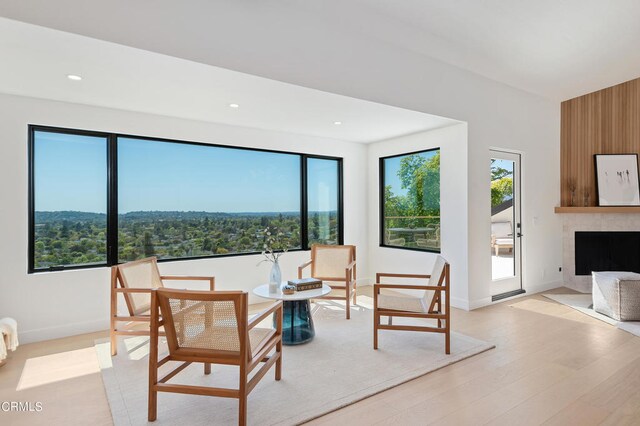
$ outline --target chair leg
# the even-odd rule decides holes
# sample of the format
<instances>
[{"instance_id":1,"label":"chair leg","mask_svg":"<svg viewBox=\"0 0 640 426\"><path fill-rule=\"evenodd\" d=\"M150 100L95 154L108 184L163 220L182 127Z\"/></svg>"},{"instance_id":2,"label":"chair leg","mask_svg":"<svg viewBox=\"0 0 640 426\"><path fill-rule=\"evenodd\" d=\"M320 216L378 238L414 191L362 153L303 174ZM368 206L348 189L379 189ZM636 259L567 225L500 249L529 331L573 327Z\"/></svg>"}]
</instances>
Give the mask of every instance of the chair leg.
<instances>
[{"instance_id":1,"label":"chair leg","mask_svg":"<svg viewBox=\"0 0 640 426\"><path fill-rule=\"evenodd\" d=\"M151 389L149 390L148 413L148 421L152 422L156 420L157 416L157 391Z\"/></svg>"},{"instance_id":2,"label":"chair leg","mask_svg":"<svg viewBox=\"0 0 640 426\"><path fill-rule=\"evenodd\" d=\"M388 325L392 325L392 318L393 318L392 316L388 316Z\"/></svg>"},{"instance_id":3,"label":"chair leg","mask_svg":"<svg viewBox=\"0 0 640 426\"><path fill-rule=\"evenodd\" d=\"M448 356L450 353L450 331L449 322L450 321L446 320L446 324L445 341L445 352Z\"/></svg>"},{"instance_id":4,"label":"chair leg","mask_svg":"<svg viewBox=\"0 0 640 426\"><path fill-rule=\"evenodd\" d=\"M349 320L350 318L350 299L351 298L347 297L346 302L346 319Z\"/></svg>"},{"instance_id":5,"label":"chair leg","mask_svg":"<svg viewBox=\"0 0 640 426\"><path fill-rule=\"evenodd\" d=\"M276 345L276 353L278 354L278 358L276 362L275 375L275 380L277 381L281 380L282 362L282 343L280 340Z\"/></svg>"},{"instance_id":6,"label":"chair leg","mask_svg":"<svg viewBox=\"0 0 640 426\"><path fill-rule=\"evenodd\" d=\"M374 313L374 318L373 339L373 346L374 350L378 350L378 327L380 319L380 317L375 311Z\"/></svg>"},{"instance_id":7,"label":"chair leg","mask_svg":"<svg viewBox=\"0 0 640 426\"><path fill-rule=\"evenodd\" d=\"M353 294L353 304L356 305L357 303L357 290L355 286L355 284L354 283Z\"/></svg>"},{"instance_id":8,"label":"chair leg","mask_svg":"<svg viewBox=\"0 0 640 426\"><path fill-rule=\"evenodd\" d=\"M116 356L117 354L117 336L113 328L110 331L110 342L111 352L111 356Z\"/></svg>"},{"instance_id":9,"label":"chair leg","mask_svg":"<svg viewBox=\"0 0 640 426\"><path fill-rule=\"evenodd\" d=\"M204 363L204 374L207 375L211 374L211 363Z\"/></svg>"},{"instance_id":10,"label":"chair leg","mask_svg":"<svg viewBox=\"0 0 640 426\"><path fill-rule=\"evenodd\" d=\"M239 416L238 425L241 426L246 426L247 422L247 396L248 395L244 394L239 396Z\"/></svg>"}]
</instances>

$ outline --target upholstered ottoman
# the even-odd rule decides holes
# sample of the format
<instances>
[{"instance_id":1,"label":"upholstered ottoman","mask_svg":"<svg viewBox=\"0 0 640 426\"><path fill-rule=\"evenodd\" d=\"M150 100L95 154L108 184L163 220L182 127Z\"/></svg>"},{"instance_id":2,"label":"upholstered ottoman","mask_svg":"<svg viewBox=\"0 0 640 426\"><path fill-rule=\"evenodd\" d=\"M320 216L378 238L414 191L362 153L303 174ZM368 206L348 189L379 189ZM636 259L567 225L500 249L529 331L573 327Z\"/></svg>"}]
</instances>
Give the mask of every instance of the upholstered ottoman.
<instances>
[{"instance_id":1,"label":"upholstered ottoman","mask_svg":"<svg viewBox=\"0 0 640 426\"><path fill-rule=\"evenodd\" d=\"M640 321L640 274L629 272L592 272L592 285L593 309L597 312L608 316L619 321Z\"/></svg>"}]
</instances>

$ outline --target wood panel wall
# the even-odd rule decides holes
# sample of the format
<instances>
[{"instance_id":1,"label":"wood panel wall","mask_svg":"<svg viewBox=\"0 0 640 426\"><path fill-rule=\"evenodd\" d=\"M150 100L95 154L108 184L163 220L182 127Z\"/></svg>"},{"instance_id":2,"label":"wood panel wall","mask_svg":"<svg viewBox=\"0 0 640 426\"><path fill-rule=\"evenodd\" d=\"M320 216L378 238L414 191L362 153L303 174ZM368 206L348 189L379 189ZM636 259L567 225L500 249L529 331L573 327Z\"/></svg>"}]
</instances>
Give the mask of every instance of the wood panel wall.
<instances>
[{"instance_id":1,"label":"wood panel wall","mask_svg":"<svg viewBox=\"0 0 640 426\"><path fill-rule=\"evenodd\" d=\"M594 154L613 154L640 153L640 78L562 102L561 107L561 206L569 206L571 197L569 187L571 181L575 182L576 190L575 205L583 206L585 190L589 193L589 206L597 206Z\"/></svg>"}]
</instances>

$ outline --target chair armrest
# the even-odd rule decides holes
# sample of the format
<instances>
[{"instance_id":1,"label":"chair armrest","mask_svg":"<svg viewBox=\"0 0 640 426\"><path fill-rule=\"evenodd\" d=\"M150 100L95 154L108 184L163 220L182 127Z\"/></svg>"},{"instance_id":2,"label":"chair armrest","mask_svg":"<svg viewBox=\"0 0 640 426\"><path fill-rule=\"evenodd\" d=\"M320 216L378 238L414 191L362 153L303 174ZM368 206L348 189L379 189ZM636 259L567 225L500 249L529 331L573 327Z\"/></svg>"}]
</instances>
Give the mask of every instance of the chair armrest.
<instances>
[{"instance_id":1,"label":"chair armrest","mask_svg":"<svg viewBox=\"0 0 640 426\"><path fill-rule=\"evenodd\" d=\"M446 291L446 287L442 286L413 285L397 284L388 284L374 283L374 291L378 291L378 290L383 288L396 289L402 289L423 290L442 291Z\"/></svg>"},{"instance_id":2,"label":"chair armrest","mask_svg":"<svg viewBox=\"0 0 640 426\"><path fill-rule=\"evenodd\" d=\"M209 281L210 285L210 291L214 291L215 287L215 277L211 276L212 277L202 276L170 276L164 275L160 276L161 280L187 281Z\"/></svg>"},{"instance_id":3,"label":"chair armrest","mask_svg":"<svg viewBox=\"0 0 640 426\"><path fill-rule=\"evenodd\" d=\"M431 277L431 275L419 274L410 274L390 273L377 273L376 276L378 283L380 277L386 277L407 278L423 278L427 279Z\"/></svg>"},{"instance_id":4,"label":"chair armrest","mask_svg":"<svg viewBox=\"0 0 640 426\"><path fill-rule=\"evenodd\" d=\"M309 260L309 261L303 264L298 267L298 279L301 279L302 277L302 271L307 267L313 264L313 260Z\"/></svg>"},{"instance_id":5,"label":"chair armrest","mask_svg":"<svg viewBox=\"0 0 640 426\"><path fill-rule=\"evenodd\" d=\"M247 329L249 330L253 328L271 314L277 310L282 309L283 301L277 301L264 310L257 314L249 320Z\"/></svg>"},{"instance_id":6,"label":"chair armrest","mask_svg":"<svg viewBox=\"0 0 640 426\"><path fill-rule=\"evenodd\" d=\"M147 293L151 294L155 289L147 288L114 288L116 289L112 289L117 293Z\"/></svg>"}]
</instances>

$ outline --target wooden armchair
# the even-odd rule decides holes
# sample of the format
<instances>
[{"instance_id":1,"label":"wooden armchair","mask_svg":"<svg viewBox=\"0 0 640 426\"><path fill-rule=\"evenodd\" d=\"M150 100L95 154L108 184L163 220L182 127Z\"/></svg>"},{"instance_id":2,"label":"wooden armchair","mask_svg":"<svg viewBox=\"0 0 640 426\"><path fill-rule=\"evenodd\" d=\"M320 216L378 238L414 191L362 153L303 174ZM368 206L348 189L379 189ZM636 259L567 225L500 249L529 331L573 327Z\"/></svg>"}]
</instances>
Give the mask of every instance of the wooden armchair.
<instances>
[{"instance_id":1,"label":"wooden armchair","mask_svg":"<svg viewBox=\"0 0 640 426\"><path fill-rule=\"evenodd\" d=\"M378 330L395 330L445 333L445 353L450 354L450 266L442 256L438 256L431 275L405 274L377 273L374 288L374 336L373 343L374 349L378 349ZM409 325L392 325L392 317L424 318L437 320L437 327ZM428 285L384 284L380 283L383 277L407 279L428 279ZM399 289L424 290L424 295L420 297L401 294L381 294L381 289ZM388 325L380 324L380 316L388 316Z\"/></svg>"},{"instance_id":2,"label":"wooden armchair","mask_svg":"<svg viewBox=\"0 0 640 426\"><path fill-rule=\"evenodd\" d=\"M346 318L350 320L350 300L353 299L353 304L356 304L356 247L352 245L316 245L311 246L311 260L298 268L298 278L302 278L304 269L311 265L311 277L321 280L333 289L345 290L344 296L338 296L329 294L321 299L340 300L346 300Z\"/></svg>"},{"instance_id":3,"label":"wooden armchair","mask_svg":"<svg viewBox=\"0 0 640 426\"><path fill-rule=\"evenodd\" d=\"M149 323L150 317L151 298L150 293L155 289L164 287L163 281L170 280L199 281L209 281L209 290L213 291L215 286L215 277L189 276L162 276L159 271L156 257L151 257L111 267L111 286L110 329L111 351L112 356L117 355L117 335L136 336L149 334L148 328L141 330L132 329L141 323ZM129 315L122 316L118 315L118 294L122 294ZM118 322L124 322L124 325L119 326Z\"/></svg>"},{"instance_id":4,"label":"wooden armchair","mask_svg":"<svg viewBox=\"0 0 640 426\"><path fill-rule=\"evenodd\" d=\"M275 363L275 380L281 379L282 323L283 312L281 301L276 302L250 320L247 319L248 309L248 296L246 292L234 291L196 291L165 289L158 289L152 292L151 321L151 340L149 360L149 382L148 421L154 421L157 416L157 392L169 392L235 398L239 399L239 425L245 425L247 420L247 396ZM235 389L166 383L193 362L204 363L204 374L211 374L211 363L239 366L239 387ZM160 327L164 327L169 354L158 361L158 339L161 334ZM178 361L183 363L158 380L158 368L170 361ZM275 313L275 328L257 328L258 324ZM261 363L265 364L249 379L249 375Z\"/></svg>"}]
</instances>

